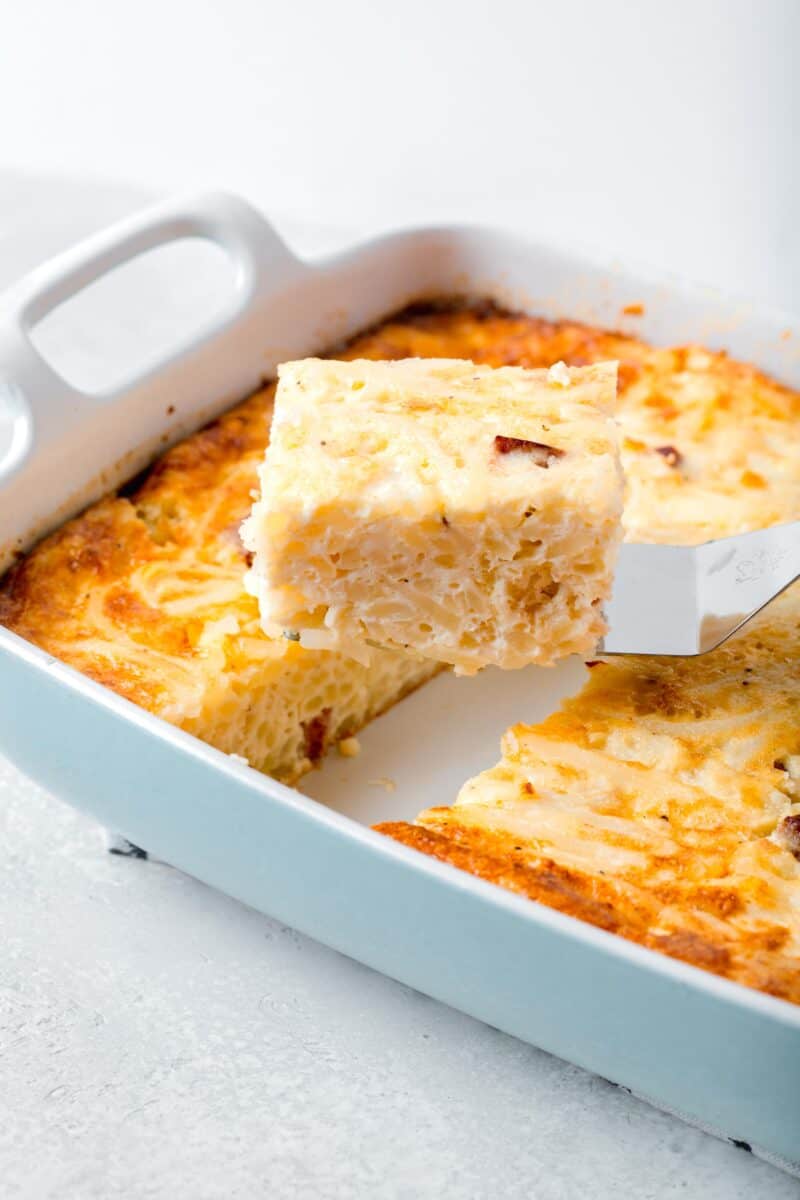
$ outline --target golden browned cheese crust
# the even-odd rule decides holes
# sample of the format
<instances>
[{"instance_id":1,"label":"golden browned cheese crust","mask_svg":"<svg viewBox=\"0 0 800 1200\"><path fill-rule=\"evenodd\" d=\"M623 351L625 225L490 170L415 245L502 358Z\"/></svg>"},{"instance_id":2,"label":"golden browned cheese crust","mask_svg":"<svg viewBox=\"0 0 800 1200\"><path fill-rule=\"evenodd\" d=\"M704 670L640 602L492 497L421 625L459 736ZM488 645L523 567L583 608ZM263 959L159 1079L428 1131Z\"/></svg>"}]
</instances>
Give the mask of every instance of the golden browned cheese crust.
<instances>
[{"instance_id":1,"label":"golden browned cheese crust","mask_svg":"<svg viewBox=\"0 0 800 1200\"><path fill-rule=\"evenodd\" d=\"M436 667L390 651L372 651L366 664L355 664L341 655L311 653L284 639L270 640L262 633L255 599L245 591L243 580L248 563L238 531L251 506L259 465L267 443L273 392L271 385L166 453L127 495L106 497L39 544L0 584L0 623L132 701L214 745L287 782L293 782L321 757L328 746L348 736L435 673Z\"/></svg>"},{"instance_id":2,"label":"golden browned cheese crust","mask_svg":"<svg viewBox=\"0 0 800 1200\"><path fill-rule=\"evenodd\" d=\"M7 575L0 590L0 622L141 706L168 716L175 701L172 666L191 668L208 621L224 617L231 606L251 607L240 585L229 578L240 576L247 565L237 529L247 509L257 463L266 445L271 389L266 389L171 450L152 467L140 487L128 497L106 497L46 539ZM170 669L161 673L158 661L163 657ZM221 585L212 593L210 583L217 578Z\"/></svg>"},{"instance_id":3,"label":"golden browned cheese crust","mask_svg":"<svg viewBox=\"0 0 800 1200\"><path fill-rule=\"evenodd\" d=\"M572 870L545 856L531 861L520 842L511 836L457 827L444 834L424 826L399 822L378 825L375 829L408 846L497 885L644 946L795 1003L800 1003L797 956L781 952L785 933L779 928L774 943L769 933L751 938L727 938L686 928L672 931L657 929L658 895L644 891L632 894L620 883L597 874ZM729 893L727 901L721 896L720 907L738 903Z\"/></svg>"}]
</instances>

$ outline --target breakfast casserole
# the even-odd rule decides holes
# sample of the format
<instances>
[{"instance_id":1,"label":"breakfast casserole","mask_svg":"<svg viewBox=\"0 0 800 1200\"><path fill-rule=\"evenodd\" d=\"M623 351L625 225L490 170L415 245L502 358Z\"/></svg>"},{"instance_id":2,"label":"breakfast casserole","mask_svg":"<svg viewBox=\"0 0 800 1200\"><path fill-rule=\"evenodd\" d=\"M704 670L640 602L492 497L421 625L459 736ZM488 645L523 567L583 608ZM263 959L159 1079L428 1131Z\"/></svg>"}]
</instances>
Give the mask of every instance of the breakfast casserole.
<instances>
[{"instance_id":1,"label":"breakfast casserole","mask_svg":"<svg viewBox=\"0 0 800 1200\"><path fill-rule=\"evenodd\" d=\"M518 725L505 736L501 763L465 786L454 807L426 811L416 822L382 826L386 833L451 864L648 946L800 1003L800 679L800 590L794 587L727 645L697 660L629 659L592 665L585 690L539 726ZM433 674L435 665L390 650L371 650L369 664L262 634L256 602L243 586L247 557L237 530L250 509L267 440L272 390L266 389L164 456L138 484L94 506L34 549L0 584L0 621L56 656L185 729L284 778L296 778L324 748ZM493 366L548 367L560 360L572 366L619 362L618 418L627 491L623 522L630 540L692 543L800 517L800 396L755 369L699 347L653 348L631 335L457 302L409 309L356 339L336 357L351 359L457 358Z\"/></svg>"},{"instance_id":2,"label":"breakfast casserole","mask_svg":"<svg viewBox=\"0 0 800 1200\"><path fill-rule=\"evenodd\" d=\"M455 665L456 673L471 674L490 663L507 669L552 662L572 653L590 654L606 630L601 605L610 597L614 561L621 534L622 486L616 424L609 415L616 395L616 364L568 368L562 362L547 370L486 366L452 359L410 359L384 362L308 359L280 366L270 441L260 474L261 496L241 533L254 556L251 576L266 633L276 636L289 629L305 647L340 650L362 660L368 652L366 641Z\"/></svg>"}]
</instances>

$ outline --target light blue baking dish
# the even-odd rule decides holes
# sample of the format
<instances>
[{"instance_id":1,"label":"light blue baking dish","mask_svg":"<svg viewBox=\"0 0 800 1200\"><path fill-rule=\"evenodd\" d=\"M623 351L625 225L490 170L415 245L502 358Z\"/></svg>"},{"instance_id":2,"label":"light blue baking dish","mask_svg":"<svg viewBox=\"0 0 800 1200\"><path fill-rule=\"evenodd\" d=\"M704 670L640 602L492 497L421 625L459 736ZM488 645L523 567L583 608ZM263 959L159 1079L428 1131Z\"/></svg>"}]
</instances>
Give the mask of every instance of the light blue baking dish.
<instances>
[{"instance_id":1,"label":"light blue baking dish","mask_svg":"<svg viewBox=\"0 0 800 1200\"><path fill-rule=\"evenodd\" d=\"M496 758L498 731L511 719L539 715L578 679L574 663L559 673L518 673L512 684L490 672L478 683L440 679L404 702L366 734L364 764L333 763L310 782L325 804L276 783L132 705L0 628L0 748L34 779L100 822L203 881L415 988L772 1155L800 1160L800 1009L631 944L450 868L374 833L368 823L450 800L456 783ZM692 339L725 346L800 387L800 369L786 316L754 312L708 293L610 268L500 235L473 230L443 229L398 234L320 263L298 262L257 214L236 199L213 195L169 203L123 223L34 273L0 303L0 547L3 564L43 530L139 469L166 436L173 439L250 390L284 358L317 351L418 296L472 291L539 312L617 324L623 304L641 302L647 312L637 328L656 341ZM236 297L221 322L129 386L99 398L72 389L43 362L28 332L50 309L117 264L156 245L187 236L209 237L227 249L237 269ZM375 787L370 775L402 777L396 791ZM440 721L435 750L428 731Z\"/></svg>"}]
</instances>

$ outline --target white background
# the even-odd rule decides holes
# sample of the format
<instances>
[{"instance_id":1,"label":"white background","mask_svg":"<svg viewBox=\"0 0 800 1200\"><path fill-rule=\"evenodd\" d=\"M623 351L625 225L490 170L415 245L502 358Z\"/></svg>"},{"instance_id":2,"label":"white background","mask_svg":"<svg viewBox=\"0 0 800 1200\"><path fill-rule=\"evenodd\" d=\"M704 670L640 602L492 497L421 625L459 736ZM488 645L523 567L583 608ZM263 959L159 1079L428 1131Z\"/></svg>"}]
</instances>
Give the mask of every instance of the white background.
<instances>
[{"instance_id":1,"label":"white background","mask_svg":"<svg viewBox=\"0 0 800 1200\"><path fill-rule=\"evenodd\" d=\"M460 218L511 225L632 258L791 309L800 308L800 252L795 59L800 39L800 6L793 0L530 0L340 0L145 0L124 4L90 0L5 2L0 30L0 158L6 165L124 179L163 188L209 183L241 191L275 214L361 230L402 222Z\"/></svg>"},{"instance_id":2,"label":"white background","mask_svg":"<svg viewBox=\"0 0 800 1200\"><path fill-rule=\"evenodd\" d=\"M502 224L637 260L782 306L800 308L795 131L798 115L790 54L800 35L800 4L716 0L540 4L322 3L33 3L1 6L0 55L0 285L65 243L128 210L151 192L206 184L239 190L261 205L305 249L400 223L459 218ZM673 1200L788 1200L800 1190L788 1177L547 1056L381 978L165 868L105 856L93 825L41 793L0 761L0 1174L3 1196L54 1200L381 1197Z\"/></svg>"}]
</instances>

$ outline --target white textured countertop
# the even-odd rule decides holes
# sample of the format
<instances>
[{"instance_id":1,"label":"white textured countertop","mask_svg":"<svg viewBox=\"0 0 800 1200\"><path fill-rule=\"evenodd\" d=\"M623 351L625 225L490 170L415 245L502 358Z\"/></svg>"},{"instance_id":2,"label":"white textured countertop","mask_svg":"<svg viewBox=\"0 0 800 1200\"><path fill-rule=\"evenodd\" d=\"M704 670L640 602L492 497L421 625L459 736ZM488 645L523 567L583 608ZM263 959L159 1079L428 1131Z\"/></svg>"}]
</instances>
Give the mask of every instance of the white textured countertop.
<instances>
[{"instance_id":1,"label":"white textured countertop","mask_svg":"<svg viewBox=\"0 0 800 1200\"><path fill-rule=\"evenodd\" d=\"M163 864L109 856L97 827L23 779L8 762L0 760L0 838L6 860L0 878L0 1056L0 1190L5 1198L76 1200L284 1197L495 1198L658 1200L687 1196L713 1200L787 1200L800 1192L800 1184L748 1154L682 1124L602 1081L394 983L200 885ZM131 190L0 175L0 285L68 241L127 210L139 200ZM294 229L304 248L336 241L335 233Z\"/></svg>"}]
</instances>

